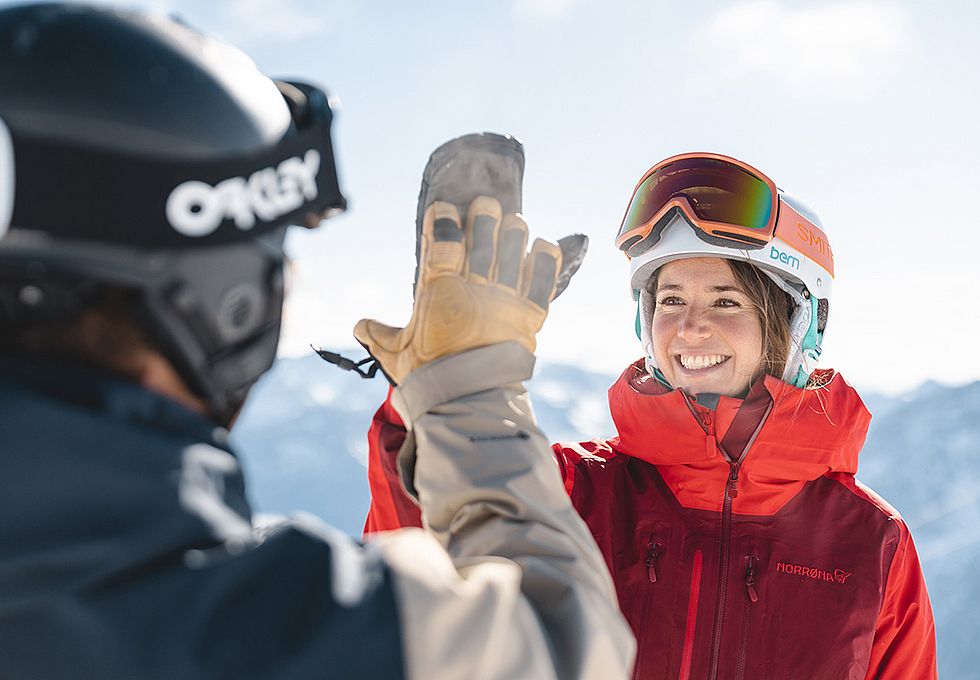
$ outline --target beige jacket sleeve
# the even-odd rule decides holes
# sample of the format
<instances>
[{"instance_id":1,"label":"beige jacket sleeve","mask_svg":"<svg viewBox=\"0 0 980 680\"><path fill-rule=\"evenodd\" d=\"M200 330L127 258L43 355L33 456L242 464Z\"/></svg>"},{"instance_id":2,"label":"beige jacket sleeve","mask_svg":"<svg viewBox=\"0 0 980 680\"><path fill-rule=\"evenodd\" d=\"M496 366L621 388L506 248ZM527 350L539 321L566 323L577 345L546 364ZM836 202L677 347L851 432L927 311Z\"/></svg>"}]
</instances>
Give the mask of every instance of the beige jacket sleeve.
<instances>
[{"instance_id":1,"label":"beige jacket sleeve","mask_svg":"<svg viewBox=\"0 0 980 680\"><path fill-rule=\"evenodd\" d=\"M415 370L395 391L393 402L410 431L398 458L406 488L421 504L424 530L406 529L379 535L376 540L392 570L399 606L409 678L445 678L476 679L626 678L632 667L635 641L618 608L615 592L604 561L588 529L573 508L565 492L548 443L537 428L528 396L521 383L532 375L534 356L516 343L503 343L446 357Z\"/></svg>"}]
</instances>

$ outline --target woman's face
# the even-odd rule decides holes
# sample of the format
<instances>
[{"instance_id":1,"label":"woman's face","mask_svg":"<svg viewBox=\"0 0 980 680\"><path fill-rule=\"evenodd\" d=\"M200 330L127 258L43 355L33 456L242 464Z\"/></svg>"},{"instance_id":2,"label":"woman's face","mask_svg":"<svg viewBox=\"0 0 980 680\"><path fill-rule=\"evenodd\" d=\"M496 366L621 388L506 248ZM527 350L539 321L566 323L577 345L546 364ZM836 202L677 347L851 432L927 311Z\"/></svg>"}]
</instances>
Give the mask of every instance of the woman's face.
<instances>
[{"instance_id":1,"label":"woman's face","mask_svg":"<svg viewBox=\"0 0 980 680\"><path fill-rule=\"evenodd\" d=\"M672 262L660 268L652 328L653 347L657 364L671 385L693 394L710 393L739 397L744 395L753 381L761 372L763 354L761 322L757 310L739 286L729 265L722 258L692 258Z\"/></svg>"}]
</instances>

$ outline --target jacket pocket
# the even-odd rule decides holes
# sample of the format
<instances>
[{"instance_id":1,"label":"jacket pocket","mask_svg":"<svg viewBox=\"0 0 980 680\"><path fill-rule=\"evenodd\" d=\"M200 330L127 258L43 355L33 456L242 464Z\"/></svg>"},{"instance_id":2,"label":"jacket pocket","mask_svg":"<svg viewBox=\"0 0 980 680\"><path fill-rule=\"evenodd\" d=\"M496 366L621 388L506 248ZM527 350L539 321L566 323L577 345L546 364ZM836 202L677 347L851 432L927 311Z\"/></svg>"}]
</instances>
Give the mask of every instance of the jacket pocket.
<instances>
[{"instance_id":1,"label":"jacket pocket","mask_svg":"<svg viewBox=\"0 0 980 680\"><path fill-rule=\"evenodd\" d=\"M648 538L645 545L644 561L648 583L645 584L641 614L638 624L641 628L645 626L651 611L651 604L654 594L651 589L657 587L658 576L657 571L657 562L663 554L666 546L665 542L661 537L654 535ZM633 677L635 680L639 680L644 677L642 660L647 656L638 649Z\"/></svg>"},{"instance_id":2,"label":"jacket pocket","mask_svg":"<svg viewBox=\"0 0 980 680\"><path fill-rule=\"evenodd\" d=\"M759 560L755 555L751 554L746 557L746 567L744 579L746 597L743 606L743 611L739 636L739 644L735 680L743 680L744 676L747 657L747 647L749 628L749 622L751 609L759 600L755 586Z\"/></svg>"},{"instance_id":3,"label":"jacket pocket","mask_svg":"<svg viewBox=\"0 0 980 680\"><path fill-rule=\"evenodd\" d=\"M647 569L647 575L650 583L657 583L657 578L656 565L657 561L664 549L664 544L655 539L651 539L648 543L647 552L645 562Z\"/></svg>"},{"instance_id":4,"label":"jacket pocket","mask_svg":"<svg viewBox=\"0 0 980 680\"><path fill-rule=\"evenodd\" d=\"M637 638L637 652L633 679L664 678L673 654L669 651L678 644L669 641L675 628L667 624L676 608L680 570L682 565L681 552L671 539L676 526L661 517L651 517L638 521L631 535L623 541L616 559L621 588L619 594L621 606Z\"/></svg>"}]
</instances>

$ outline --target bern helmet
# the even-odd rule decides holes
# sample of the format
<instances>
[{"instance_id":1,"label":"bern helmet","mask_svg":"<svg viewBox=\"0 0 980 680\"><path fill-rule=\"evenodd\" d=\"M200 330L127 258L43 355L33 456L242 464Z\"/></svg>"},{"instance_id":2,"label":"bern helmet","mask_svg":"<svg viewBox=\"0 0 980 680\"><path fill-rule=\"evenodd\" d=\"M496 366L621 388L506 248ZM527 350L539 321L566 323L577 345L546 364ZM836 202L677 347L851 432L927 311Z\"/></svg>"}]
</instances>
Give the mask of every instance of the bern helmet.
<instances>
[{"instance_id":1,"label":"bern helmet","mask_svg":"<svg viewBox=\"0 0 980 680\"><path fill-rule=\"evenodd\" d=\"M283 298L284 231L289 223L315 227L321 219L344 209L330 139L331 112L325 92L309 85L270 80L240 51L168 17L74 4L37 4L0 9L0 333L45 319L69 319L87 304L86 294L102 285L133 289L139 302L133 314L192 390L206 400L215 419L227 422L252 384L273 364L278 340Z\"/></svg>"},{"instance_id":2,"label":"bern helmet","mask_svg":"<svg viewBox=\"0 0 980 680\"><path fill-rule=\"evenodd\" d=\"M649 169L638 184L623 221L616 243L630 258L630 287L638 305L636 331L644 348L650 374L658 374L651 334L655 303L647 284L660 267L674 260L699 257L718 257L750 263L772 279L791 298L794 310L790 322L790 350L781 379L798 387L804 387L821 354L834 280L833 252L818 216L802 202L780 189L759 171L736 159L716 154L698 153L673 156Z\"/></svg>"}]
</instances>

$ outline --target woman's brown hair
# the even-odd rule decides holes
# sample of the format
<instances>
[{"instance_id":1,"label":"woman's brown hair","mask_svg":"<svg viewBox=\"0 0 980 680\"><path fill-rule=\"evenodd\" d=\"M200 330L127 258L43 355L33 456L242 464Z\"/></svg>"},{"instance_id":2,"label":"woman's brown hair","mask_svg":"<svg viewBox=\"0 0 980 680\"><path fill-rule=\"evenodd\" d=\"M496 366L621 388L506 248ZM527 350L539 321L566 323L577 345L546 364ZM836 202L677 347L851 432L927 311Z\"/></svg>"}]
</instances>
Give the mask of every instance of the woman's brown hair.
<instances>
[{"instance_id":1,"label":"woman's brown hair","mask_svg":"<svg viewBox=\"0 0 980 680\"><path fill-rule=\"evenodd\" d=\"M139 372L147 352L156 351L154 343L132 318L138 302L138 294L132 290L107 286L98 290L84 307L68 318L49 321L36 322L7 330L0 338L0 352L29 354L78 360L90 363L129 377L135 377Z\"/></svg>"}]
</instances>

